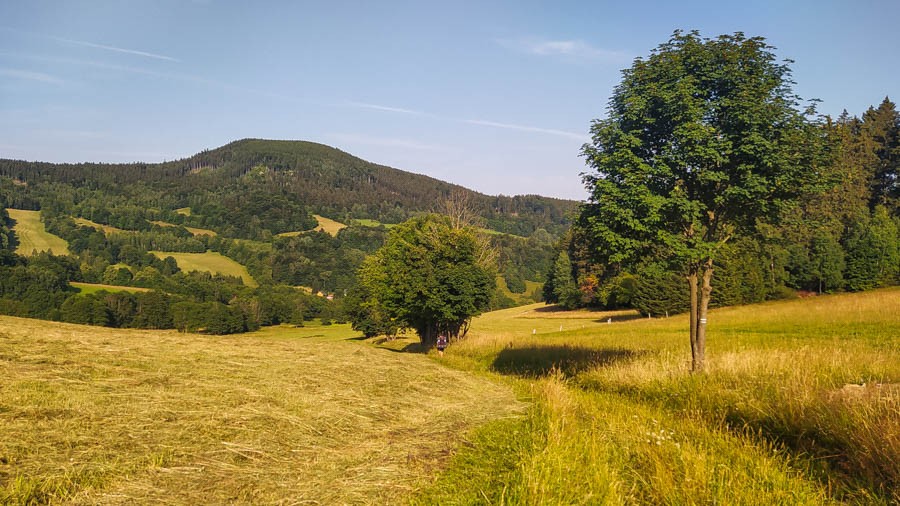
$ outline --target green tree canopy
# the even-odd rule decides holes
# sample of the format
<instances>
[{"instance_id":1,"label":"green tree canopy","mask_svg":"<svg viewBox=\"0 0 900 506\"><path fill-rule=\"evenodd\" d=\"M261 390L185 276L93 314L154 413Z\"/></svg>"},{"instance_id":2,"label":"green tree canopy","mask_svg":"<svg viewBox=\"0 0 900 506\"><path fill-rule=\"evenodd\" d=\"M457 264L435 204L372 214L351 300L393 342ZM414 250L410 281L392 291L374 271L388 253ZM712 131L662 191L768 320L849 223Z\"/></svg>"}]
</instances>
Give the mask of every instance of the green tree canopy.
<instances>
[{"instance_id":1,"label":"green tree canopy","mask_svg":"<svg viewBox=\"0 0 900 506\"><path fill-rule=\"evenodd\" d=\"M433 346L439 333L445 333L455 338L463 335L471 318L479 314L488 307L495 287L494 275L489 267L479 263L479 243L476 231L470 228L454 228L447 217L431 214L412 219L394 228L390 233L384 246L366 259L358 274L361 293L365 294L365 305L376 310L381 321L416 330L424 345Z\"/></svg>"},{"instance_id":2,"label":"green tree canopy","mask_svg":"<svg viewBox=\"0 0 900 506\"><path fill-rule=\"evenodd\" d=\"M597 254L607 266L628 267L659 259L688 280L690 291L692 360L694 371L703 369L706 323L714 261L723 245L739 231L752 229L759 219L775 219L816 177L821 129L812 128L807 116L797 110L798 98L792 93L789 66L778 61L762 37L747 38L741 33L709 39L695 33L676 32L671 39L654 50L647 59L638 59L624 72L609 104L607 118L592 123L592 142L582 148L587 163L595 172L583 175L591 196L582 209L581 223L585 223Z\"/></svg>"}]
</instances>

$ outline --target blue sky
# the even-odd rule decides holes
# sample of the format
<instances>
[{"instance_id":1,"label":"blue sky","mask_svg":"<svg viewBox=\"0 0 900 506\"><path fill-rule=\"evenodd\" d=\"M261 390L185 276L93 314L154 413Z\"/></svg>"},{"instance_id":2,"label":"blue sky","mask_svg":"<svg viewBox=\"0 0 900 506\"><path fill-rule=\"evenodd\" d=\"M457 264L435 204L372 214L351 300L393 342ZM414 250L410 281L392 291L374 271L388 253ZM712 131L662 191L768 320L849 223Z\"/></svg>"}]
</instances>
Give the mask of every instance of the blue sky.
<instances>
[{"instance_id":1,"label":"blue sky","mask_svg":"<svg viewBox=\"0 0 900 506\"><path fill-rule=\"evenodd\" d=\"M900 94L897 27L900 23L900 1L806 1L564 2L500 1L264 2L164 0L71 1L3 0L0 4L0 157L57 162L103 161L116 162L173 160L244 137L309 140L329 144L373 162L432 176L490 194L539 194L580 200L587 197L579 174L586 170L578 151L587 138L591 120L605 116L606 104L623 68L667 39L675 29L696 30L709 37L737 31L765 37L780 57L792 59L796 92L804 98L821 98L820 112L836 115L845 109L856 115L890 95L895 102Z\"/></svg>"}]
</instances>

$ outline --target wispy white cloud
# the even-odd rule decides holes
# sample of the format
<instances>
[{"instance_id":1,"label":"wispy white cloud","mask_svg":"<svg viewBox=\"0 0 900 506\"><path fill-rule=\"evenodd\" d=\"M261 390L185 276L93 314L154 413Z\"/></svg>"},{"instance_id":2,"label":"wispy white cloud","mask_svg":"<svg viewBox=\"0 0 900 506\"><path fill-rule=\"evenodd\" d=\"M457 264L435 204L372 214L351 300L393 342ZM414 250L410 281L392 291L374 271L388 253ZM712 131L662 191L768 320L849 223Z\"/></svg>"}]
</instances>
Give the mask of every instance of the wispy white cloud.
<instances>
[{"instance_id":1,"label":"wispy white cloud","mask_svg":"<svg viewBox=\"0 0 900 506\"><path fill-rule=\"evenodd\" d=\"M337 141L356 144L371 145L383 147L430 151L445 151L447 148L437 145L424 143L414 140L403 138L379 137L360 134L337 133L326 136Z\"/></svg>"},{"instance_id":2,"label":"wispy white cloud","mask_svg":"<svg viewBox=\"0 0 900 506\"><path fill-rule=\"evenodd\" d=\"M17 69L5 68L0 68L0 75L16 79L28 80L51 84L62 84L65 82L61 79L45 73L29 71Z\"/></svg>"},{"instance_id":3,"label":"wispy white cloud","mask_svg":"<svg viewBox=\"0 0 900 506\"><path fill-rule=\"evenodd\" d=\"M464 121L465 123L484 126L513 130L553 135L571 138L581 141L586 142L590 140L589 136L585 134L581 134L567 131L537 127L525 125L511 124L484 120L470 119Z\"/></svg>"},{"instance_id":4,"label":"wispy white cloud","mask_svg":"<svg viewBox=\"0 0 900 506\"><path fill-rule=\"evenodd\" d=\"M347 101L345 105L353 107L369 109L381 111L415 115L423 115L423 112L404 108L380 105L351 101Z\"/></svg>"},{"instance_id":5,"label":"wispy white cloud","mask_svg":"<svg viewBox=\"0 0 900 506\"><path fill-rule=\"evenodd\" d=\"M107 45L86 41L76 40L53 36L50 36L51 39L66 43L116 52L135 55L155 59L176 62L181 62L176 58L155 53Z\"/></svg>"},{"instance_id":6,"label":"wispy white cloud","mask_svg":"<svg viewBox=\"0 0 900 506\"><path fill-rule=\"evenodd\" d=\"M627 52L596 47L582 40L553 40L538 38L520 38L518 39L498 39L497 42L504 47L516 51L538 56L559 57L579 61L599 61L609 63L615 63L626 62L630 60L630 56Z\"/></svg>"}]
</instances>

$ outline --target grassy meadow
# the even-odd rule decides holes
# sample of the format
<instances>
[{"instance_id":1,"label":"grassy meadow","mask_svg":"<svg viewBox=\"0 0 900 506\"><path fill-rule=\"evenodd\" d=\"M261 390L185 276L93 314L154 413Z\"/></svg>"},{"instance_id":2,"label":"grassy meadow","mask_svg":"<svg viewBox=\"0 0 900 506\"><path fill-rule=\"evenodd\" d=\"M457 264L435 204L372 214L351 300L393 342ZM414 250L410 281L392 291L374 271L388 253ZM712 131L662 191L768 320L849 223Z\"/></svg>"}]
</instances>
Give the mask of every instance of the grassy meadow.
<instances>
[{"instance_id":1,"label":"grassy meadow","mask_svg":"<svg viewBox=\"0 0 900 506\"><path fill-rule=\"evenodd\" d=\"M474 322L468 338L451 346L443 359L461 369L506 376L535 404L525 419L497 422L472 436L476 443L461 452L436 484L414 500L419 503L464 504L475 502L498 504L692 504L825 504L829 503L890 504L900 501L900 288L715 310L710 314L706 374L691 375L687 316L648 320L629 313L554 312L538 305L486 314Z\"/></svg>"},{"instance_id":2,"label":"grassy meadow","mask_svg":"<svg viewBox=\"0 0 900 506\"><path fill-rule=\"evenodd\" d=\"M347 225L337 221L318 215L312 215L317 220L318 226L313 230L318 231L322 231L334 236L336 236L340 230L347 227ZM296 237L307 232L308 231L293 231L291 232L287 232L276 234L280 237Z\"/></svg>"},{"instance_id":3,"label":"grassy meadow","mask_svg":"<svg viewBox=\"0 0 900 506\"><path fill-rule=\"evenodd\" d=\"M507 384L449 368L423 355L398 353L359 342L347 326L278 327L240 336L214 337L163 331L117 330L0 316L0 478L0 504L66 503L85 504L396 504L431 481L467 432L488 421L521 415L525 408Z\"/></svg>"},{"instance_id":4,"label":"grassy meadow","mask_svg":"<svg viewBox=\"0 0 900 506\"><path fill-rule=\"evenodd\" d=\"M77 225L90 227L101 231L107 234L118 233L122 233L126 232L125 230L115 227L94 222L84 218L76 217L72 219Z\"/></svg>"},{"instance_id":5,"label":"grassy meadow","mask_svg":"<svg viewBox=\"0 0 900 506\"><path fill-rule=\"evenodd\" d=\"M151 289L147 288L113 285L93 283L75 282L69 282L69 284L77 290L81 294L85 295L95 293L102 291L111 292L130 292L134 293L151 291Z\"/></svg>"},{"instance_id":6,"label":"grassy meadow","mask_svg":"<svg viewBox=\"0 0 900 506\"><path fill-rule=\"evenodd\" d=\"M30 256L33 251L51 251L57 255L65 255L69 254L67 242L61 238L46 231L43 223L40 219L40 211L21 210L6 208L10 218L16 222L13 228L18 242L15 253L25 256Z\"/></svg>"},{"instance_id":7,"label":"grassy meadow","mask_svg":"<svg viewBox=\"0 0 900 506\"><path fill-rule=\"evenodd\" d=\"M214 230L185 226L183 227L195 236L202 235L206 235L214 237L218 235ZM162 221L150 221L150 223L157 225L161 227L175 227L179 225L176 225L168 222ZM180 210L176 210L177 213ZM190 216L189 212L187 215Z\"/></svg>"},{"instance_id":8,"label":"grassy meadow","mask_svg":"<svg viewBox=\"0 0 900 506\"><path fill-rule=\"evenodd\" d=\"M161 259L171 256L175 259L180 269L184 271L200 271L233 276L240 277L246 286L255 287L259 285L249 273L245 266L217 252L208 251L203 253L162 252L154 251L152 253Z\"/></svg>"},{"instance_id":9,"label":"grassy meadow","mask_svg":"<svg viewBox=\"0 0 900 506\"><path fill-rule=\"evenodd\" d=\"M443 356L419 353L414 337L363 340L343 325L268 328L256 333L221 337L154 331L118 330L0 317L0 442L0 502L144 503L439 504L896 504L900 495L900 288L712 310L710 317L705 374L691 374L686 316L648 319L631 312L561 311L539 304L485 314L474 321L466 339L452 343Z\"/></svg>"}]
</instances>

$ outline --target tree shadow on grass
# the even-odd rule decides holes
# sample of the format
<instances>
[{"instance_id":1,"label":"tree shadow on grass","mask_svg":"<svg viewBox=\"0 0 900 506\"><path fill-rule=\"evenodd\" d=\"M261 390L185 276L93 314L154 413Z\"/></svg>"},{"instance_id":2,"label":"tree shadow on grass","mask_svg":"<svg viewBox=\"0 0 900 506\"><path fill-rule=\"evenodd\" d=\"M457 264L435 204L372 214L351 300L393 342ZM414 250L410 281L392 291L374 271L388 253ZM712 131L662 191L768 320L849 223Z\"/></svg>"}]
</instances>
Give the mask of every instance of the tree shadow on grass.
<instances>
[{"instance_id":1,"label":"tree shadow on grass","mask_svg":"<svg viewBox=\"0 0 900 506\"><path fill-rule=\"evenodd\" d=\"M525 377L535 377L546 376L554 370L558 370L566 376L573 376L592 367L611 365L615 363L633 359L645 353L637 351L622 349L596 349L584 347L561 345L554 346L532 346L521 348L506 348L498 354L492 365L493 370L500 373Z\"/></svg>"}]
</instances>

